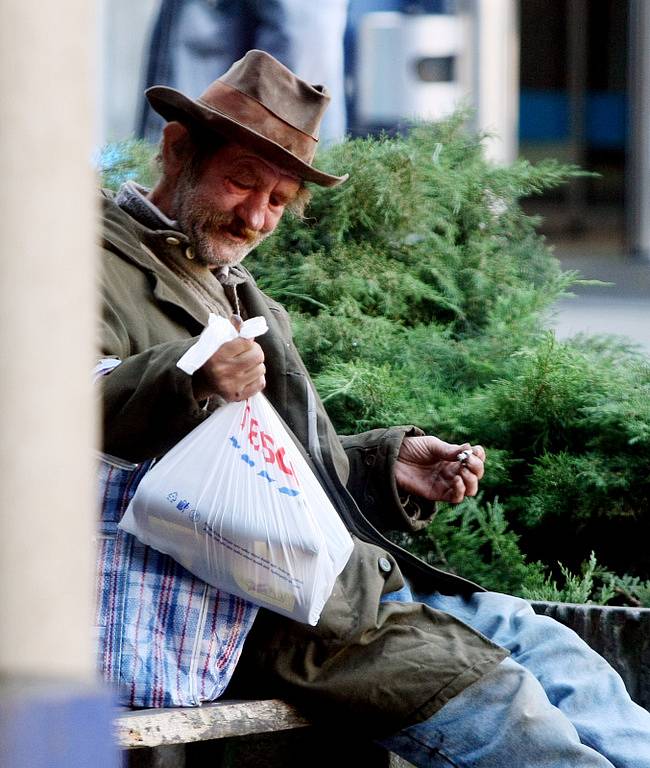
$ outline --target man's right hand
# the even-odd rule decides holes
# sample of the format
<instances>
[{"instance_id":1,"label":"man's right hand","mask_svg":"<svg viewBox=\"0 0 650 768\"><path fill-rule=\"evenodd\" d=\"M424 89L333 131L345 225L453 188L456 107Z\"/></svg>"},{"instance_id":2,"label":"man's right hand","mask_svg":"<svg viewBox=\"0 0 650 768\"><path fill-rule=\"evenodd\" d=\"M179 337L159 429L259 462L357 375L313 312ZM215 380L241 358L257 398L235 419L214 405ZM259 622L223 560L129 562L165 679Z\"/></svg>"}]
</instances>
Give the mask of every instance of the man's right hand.
<instances>
[{"instance_id":1,"label":"man's right hand","mask_svg":"<svg viewBox=\"0 0 650 768\"><path fill-rule=\"evenodd\" d=\"M263 349L253 340L239 337L222 345L203 366L193 374L193 387L195 398L200 401L216 394L224 398L227 402L242 401L263 390L265 386L265 370Z\"/></svg>"}]
</instances>

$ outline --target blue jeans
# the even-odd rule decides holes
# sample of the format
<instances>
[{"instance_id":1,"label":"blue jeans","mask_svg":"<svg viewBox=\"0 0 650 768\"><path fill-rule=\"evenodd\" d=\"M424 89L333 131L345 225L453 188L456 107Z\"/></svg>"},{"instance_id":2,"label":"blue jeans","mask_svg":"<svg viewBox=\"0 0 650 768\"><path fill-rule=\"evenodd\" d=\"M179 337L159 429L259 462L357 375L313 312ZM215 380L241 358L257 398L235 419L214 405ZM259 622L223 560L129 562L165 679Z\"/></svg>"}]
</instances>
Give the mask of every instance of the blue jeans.
<instances>
[{"instance_id":1,"label":"blue jeans","mask_svg":"<svg viewBox=\"0 0 650 768\"><path fill-rule=\"evenodd\" d=\"M382 745L418 766L430 768L510 768L650 768L650 713L632 702L619 675L572 631L549 617L536 615L525 600L498 593L477 593L466 599L456 596L414 594L406 587L384 599L420 602L453 615L510 651L512 656L449 702L431 718L381 741Z\"/></svg>"}]
</instances>

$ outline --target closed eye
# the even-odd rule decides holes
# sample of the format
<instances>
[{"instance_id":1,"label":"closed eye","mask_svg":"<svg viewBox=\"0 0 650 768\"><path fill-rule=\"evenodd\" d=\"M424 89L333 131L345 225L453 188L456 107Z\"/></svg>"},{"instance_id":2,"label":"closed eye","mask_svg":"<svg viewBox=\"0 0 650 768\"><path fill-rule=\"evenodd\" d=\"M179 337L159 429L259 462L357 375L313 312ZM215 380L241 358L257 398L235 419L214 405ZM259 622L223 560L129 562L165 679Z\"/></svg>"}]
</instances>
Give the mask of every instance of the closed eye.
<instances>
[{"instance_id":1,"label":"closed eye","mask_svg":"<svg viewBox=\"0 0 650 768\"><path fill-rule=\"evenodd\" d=\"M270 204L275 207L283 207L287 205L290 199L284 196L273 195L270 199Z\"/></svg>"},{"instance_id":2,"label":"closed eye","mask_svg":"<svg viewBox=\"0 0 650 768\"><path fill-rule=\"evenodd\" d=\"M253 188L253 183L240 179L236 179L232 177L227 177L226 182L235 189L239 191L247 191Z\"/></svg>"}]
</instances>

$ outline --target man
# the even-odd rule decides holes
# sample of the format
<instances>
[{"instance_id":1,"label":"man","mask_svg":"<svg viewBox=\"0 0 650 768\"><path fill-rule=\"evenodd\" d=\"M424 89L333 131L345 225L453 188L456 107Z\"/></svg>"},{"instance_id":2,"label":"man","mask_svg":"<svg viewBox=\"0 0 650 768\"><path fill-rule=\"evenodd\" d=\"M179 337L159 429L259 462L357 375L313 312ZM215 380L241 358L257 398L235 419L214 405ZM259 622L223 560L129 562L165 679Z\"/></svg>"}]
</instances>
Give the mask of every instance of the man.
<instances>
[{"instance_id":1,"label":"man","mask_svg":"<svg viewBox=\"0 0 650 768\"><path fill-rule=\"evenodd\" d=\"M104 397L103 529L98 616L100 657L106 678L120 686L124 702L139 706L189 705L217 698L225 688L243 649L236 682L239 690L279 694L308 709L314 717L342 727L348 722L420 766L650 766L650 714L631 702L617 674L569 630L533 612L525 601L493 593L430 567L385 539L376 528L421 528L435 500L456 502L476 493L486 455L480 446L447 444L412 427L399 427L338 439L292 343L284 309L263 295L240 262L262 239L271 235L287 208L304 203L304 181L331 187L346 180L312 167L321 116L328 102L325 88L304 83L267 54L252 50L194 101L171 88L155 87L146 92L151 104L167 121L160 150L161 179L151 192L127 183L114 200L105 199L103 357L98 366ZM116 529L116 522L150 463L225 402L240 401L262 390L280 414L354 538L354 551L315 627L291 621L209 588L171 560ZM175 366L203 328L210 310L226 316L264 316L271 330L257 341L237 339L224 345L190 378Z\"/></svg>"}]
</instances>

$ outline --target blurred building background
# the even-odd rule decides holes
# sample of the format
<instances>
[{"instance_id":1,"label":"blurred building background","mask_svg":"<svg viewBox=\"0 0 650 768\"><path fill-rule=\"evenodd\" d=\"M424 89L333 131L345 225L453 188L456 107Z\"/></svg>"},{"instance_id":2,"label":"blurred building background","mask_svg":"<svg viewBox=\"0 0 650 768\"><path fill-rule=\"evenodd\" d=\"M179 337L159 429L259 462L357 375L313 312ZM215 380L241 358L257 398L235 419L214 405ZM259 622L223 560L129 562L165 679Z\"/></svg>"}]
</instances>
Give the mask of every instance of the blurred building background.
<instances>
[{"instance_id":1,"label":"blurred building background","mask_svg":"<svg viewBox=\"0 0 650 768\"><path fill-rule=\"evenodd\" d=\"M543 215L543 228L565 267L578 269L586 276L616 283L612 288L583 287L581 300L561 303L556 323L560 336L579 331L625 333L650 349L650 261L650 10L647 0L339 0L151 0L100 0L103 43L100 143L137 133L155 141L160 127L145 105L141 94L148 83L166 83L196 95L248 47L265 47L308 80L325 82L334 94L330 120L323 128L324 142L381 130L396 131L411 118L438 119L464 103L473 110L475 128L495 133L485 144L495 162L510 162L520 155L533 161L552 156L599 173L597 177L581 179L554 193L525 203L528 211Z\"/></svg>"}]
</instances>

